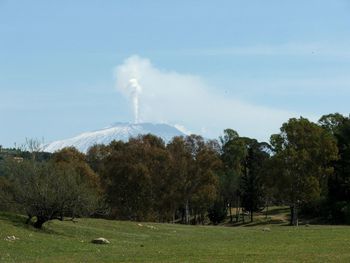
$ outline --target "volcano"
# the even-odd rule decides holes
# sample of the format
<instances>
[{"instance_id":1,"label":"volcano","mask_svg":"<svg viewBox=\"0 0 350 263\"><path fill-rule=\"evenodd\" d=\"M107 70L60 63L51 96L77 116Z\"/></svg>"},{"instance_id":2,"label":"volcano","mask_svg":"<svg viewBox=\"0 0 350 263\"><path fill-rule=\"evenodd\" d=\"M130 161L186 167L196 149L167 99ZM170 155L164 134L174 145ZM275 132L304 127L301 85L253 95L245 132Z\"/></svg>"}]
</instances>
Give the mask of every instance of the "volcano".
<instances>
[{"instance_id":1,"label":"volcano","mask_svg":"<svg viewBox=\"0 0 350 263\"><path fill-rule=\"evenodd\" d=\"M74 147L83 153L87 152L89 148L97 144L107 145L113 141L122 141L126 142L132 137L136 137L140 135L152 134L161 138L166 142L169 142L173 137L180 136L185 136L186 134L182 132L175 127L167 124L141 123L134 124L126 123L116 123L112 125L103 129L89 132L85 132L72 138L56 141L50 143L44 146L44 151L49 152L54 152L62 149L66 147Z\"/></svg>"}]
</instances>

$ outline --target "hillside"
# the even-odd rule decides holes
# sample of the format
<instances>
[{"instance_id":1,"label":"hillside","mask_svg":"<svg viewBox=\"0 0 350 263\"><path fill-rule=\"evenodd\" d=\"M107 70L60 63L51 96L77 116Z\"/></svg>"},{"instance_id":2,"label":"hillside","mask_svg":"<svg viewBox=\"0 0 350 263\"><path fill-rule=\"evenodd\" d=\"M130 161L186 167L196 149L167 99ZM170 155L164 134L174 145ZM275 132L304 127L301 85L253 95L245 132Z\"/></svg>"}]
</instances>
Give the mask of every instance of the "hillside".
<instances>
[{"instance_id":1,"label":"hillside","mask_svg":"<svg viewBox=\"0 0 350 263\"><path fill-rule=\"evenodd\" d=\"M277 225L246 227L192 226L169 224L141 223L131 222L110 221L98 219L79 219L77 223L53 221L47 224L42 231L36 230L23 224L24 217L1 213L0 218L0 262L147 262L302 262L350 262L350 227L336 226L314 226L297 228ZM91 239L102 236L111 241L110 245L95 245L90 243ZM15 241L7 241L3 239L10 235L14 235L19 239ZM271 231L263 231L267 226Z\"/></svg>"}]
</instances>

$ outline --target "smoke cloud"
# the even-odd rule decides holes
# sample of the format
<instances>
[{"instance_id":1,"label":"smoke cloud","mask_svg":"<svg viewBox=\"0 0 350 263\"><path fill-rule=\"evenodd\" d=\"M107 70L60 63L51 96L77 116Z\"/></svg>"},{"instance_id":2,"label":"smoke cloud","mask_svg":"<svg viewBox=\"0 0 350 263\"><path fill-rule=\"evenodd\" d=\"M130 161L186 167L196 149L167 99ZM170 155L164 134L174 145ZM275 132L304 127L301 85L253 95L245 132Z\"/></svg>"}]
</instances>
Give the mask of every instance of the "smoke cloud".
<instances>
[{"instance_id":1,"label":"smoke cloud","mask_svg":"<svg viewBox=\"0 0 350 263\"><path fill-rule=\"evenodd\" d=\"M134 118L134 123L139 123L140 119L140 115L139 113L140 109L139 104L140 95L142 91L142 87L139 83L139 79L142 75L143 70L140 66L140 62L139 64L132 61L138 58L132 56L128 61L129 65L128 67L122 66L117 67L115 73L117 80L117 89L131 100L133 108Z\"/></svg>"},{"instance_id":2,"label":"smoke cloud","mask_svg":"<svg viewBox=\"0 0 350 263\"><path fill-rule=\"evenodd\" d=\"M139 96L141 92L142 89L138 82L138 80L134 78L133 78L129 80L129 86L128 86L130 90L132 99L134 115L134 122L137 123L139 122Z\"/></svg>"},{"instance_id":3,"label":"smoke cloud","mask_svg":"<svg viewBox=\"0 0 350 263\"><path fill-rule=\"evenodd\" d=\"M117 89L130 99L133 105L135 121L168 123L177 125L209 138L213 138L219 136L225 128L232 128L236 130L243 136L250 136L262 140L267 140L270 134L278 132L282 123L286 121L291 117L297 117L301 115L295 113L253 104L238 99L225 96L222 89L217 88L207 85L202 78L197 76L158 69L147 59L136 56L131 56L115 69L115 73Z\"/></svg>"}]
</instances>

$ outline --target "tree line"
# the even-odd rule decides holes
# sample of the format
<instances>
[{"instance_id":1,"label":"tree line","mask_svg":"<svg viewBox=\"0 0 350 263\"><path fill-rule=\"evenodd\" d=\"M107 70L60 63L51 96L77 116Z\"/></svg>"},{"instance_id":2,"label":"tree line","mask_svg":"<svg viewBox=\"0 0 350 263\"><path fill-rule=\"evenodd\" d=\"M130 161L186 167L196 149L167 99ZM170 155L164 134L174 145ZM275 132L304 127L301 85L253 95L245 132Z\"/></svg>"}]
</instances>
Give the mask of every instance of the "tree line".
<instances>
[{"instance_id":1,"label":"tree line","mask_svg":"<svg viewBox=\"0 0 350 263\"><path fill-rule=\"evenodd\" d=\"M160 138L150 134L132 138L128 142L114 141L108 145L94 145L85 155L72 148L66 148L53 154L41 153L34 142L28 151L0 150L0 208L5 209L15 209L28 215L28 222L35 218L34 225L39 228L48 220L82 216L100 216L116 219L142 221L175 222L187 224L197 224L204 223L209 219L214 225L227 219L231 222L238 222L246 219L242 214L248 214L252 222L255 214L273 205L286 205L290 207L290 225L298 225L300 214L321 219L328 223L350 223L350 118L337 113L324 115L316 124L302 117L290 119L282 125L279 133L271 136L270 142L260 142L252 138L242 137L233 129L226 129L218 140L207 140L197 135L177 137L166 143ZM21 155L23 160L13 159Z\"/></svg>"}]
</instances>

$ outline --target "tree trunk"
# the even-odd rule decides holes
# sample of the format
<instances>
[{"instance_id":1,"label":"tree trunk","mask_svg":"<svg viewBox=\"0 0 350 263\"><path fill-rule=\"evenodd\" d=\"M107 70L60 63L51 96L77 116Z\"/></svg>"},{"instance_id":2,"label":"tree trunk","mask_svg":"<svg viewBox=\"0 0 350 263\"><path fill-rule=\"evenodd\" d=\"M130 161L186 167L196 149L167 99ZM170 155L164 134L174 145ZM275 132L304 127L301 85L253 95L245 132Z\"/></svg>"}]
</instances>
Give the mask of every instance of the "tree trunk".
<instances>
[{"instance_id":1,"label":"tree trunk","mask_svg":"<svg viewBox=\"0 0 350 263\"><path fill-rule=\"evenodd\" d=\"M204 225L204 221L205 217L203 213L201 213L201 224Z\"/></svg>"},{"instance_id":2,"label":"tree trunk","mask_svg":"<svg viewBox=\"0 0 350 263\"><path fill-rule=\"evenodd\" d=\"M239 205L240 201L239 203L239 197L237 197L236 202L236 223L238 223L240 219L240 210Z\"/></svg>"},{"instance_id":3,"label":"tree trunk","mask_svg":"<svg viewBox=\"0 0 350 263\"><path fill-rule=\"evenodd\" d=\"M233 217L231 207L232 209L232 204L233 203L229 202L229 208L230 222L231 224L233 221Z\"/></svg>"},{"instance_id":4,"label":"tree trunk","mask_svg":"<svg viewBox=\"0 0 350 263\"><path fill-rule=\"evenodd\" d=\"M189 202L190 201L186 200L185 209L185 224L189 224L190 220L189 211Z\"/></svg>"},{"instance_id":5,"label":"tree trunk","mask_svg":"<svg viewBox=\"0 0 350 263\"><path fill-rule=\"evenodd\" d=\"M298 208L296 204L293 204L290 208L291 212L291 216L290 225L297 226L298 226Z\"/></svg>"},{"instance_id":6,"label":"tree trunk","mask_svg":"<svg viewBox=\"0 0 350 263\"><path fill-rule=\"evenodd\" d=\"M250 219L252 223L253 221L253 211L250 211Z\"/></svg>"},{"instance_id":7,"label":"tree trunk","mask_svg":"<svg viewBox=\"0 0 350 263\"><path fill-rule=\"evenodd\" d=\"M238 223L239 219L239 213L237 205L236 207L236 223Z\"/></svg>"}]
</instances>

